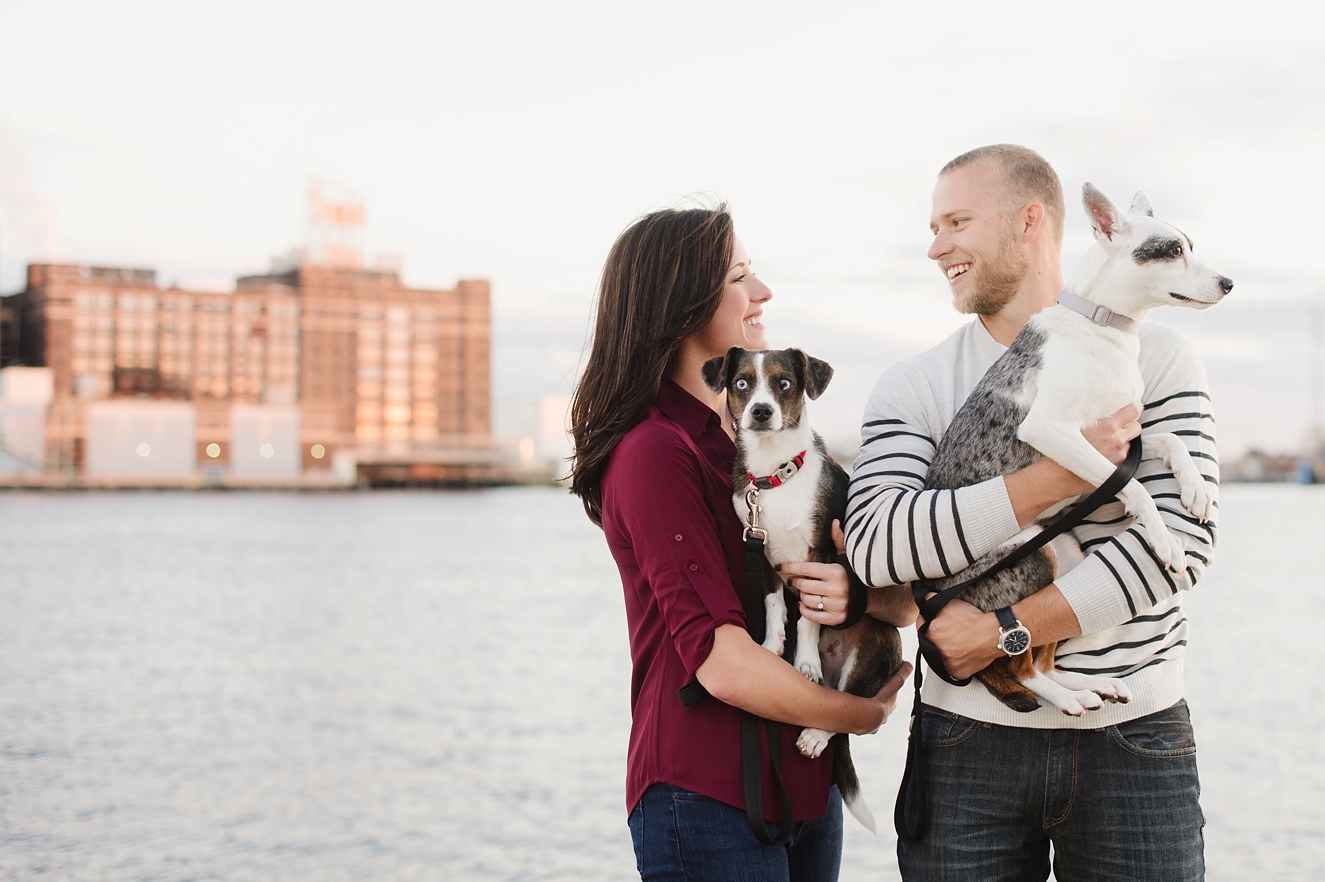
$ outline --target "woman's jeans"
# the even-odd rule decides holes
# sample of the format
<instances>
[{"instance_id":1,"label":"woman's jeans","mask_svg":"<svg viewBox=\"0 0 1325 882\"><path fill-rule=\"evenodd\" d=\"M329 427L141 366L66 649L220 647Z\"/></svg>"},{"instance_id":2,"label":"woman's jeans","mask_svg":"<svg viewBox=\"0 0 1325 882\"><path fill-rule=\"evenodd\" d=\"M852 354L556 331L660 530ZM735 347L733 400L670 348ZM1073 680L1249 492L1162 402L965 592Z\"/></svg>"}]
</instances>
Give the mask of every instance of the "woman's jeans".
<instances>
[{"instance_id":1,"label":"woman's jeans","mask_svg":"<svg viewBox=\"0 0 1325 882\"><path fill-rule=\"evenodd\" d=\"M923 772L928 793L929 823L921 842L913 845L898 842L899 865L905 880L1046 880L1053 843L1053 872L1059 882L1142 880L1177 882L1204 878L1203 837L1194 739L1185 700L1162 712L1098 730L1004 728L925 706L921 722L925 746Z\"/></svg>"},{"instance_id":2,"label":"woman's jeans","mask_svg":"<svg viewBox=\"0 0 1325 882\"><path fill-rule=\"evenodd\" d=\"M828 810L820 817L794 823L792 836L787 846L770 846L760 843L751 831L745 811L701 795L663 783L650 786L630 815L629 822L639 873L644 882L694 880L706 882L836 882L840 865L843 830L842 803L835 785L829 796ZM769 832L777 837L781 825L769 823Z\"/></svg>"}]
</instances>

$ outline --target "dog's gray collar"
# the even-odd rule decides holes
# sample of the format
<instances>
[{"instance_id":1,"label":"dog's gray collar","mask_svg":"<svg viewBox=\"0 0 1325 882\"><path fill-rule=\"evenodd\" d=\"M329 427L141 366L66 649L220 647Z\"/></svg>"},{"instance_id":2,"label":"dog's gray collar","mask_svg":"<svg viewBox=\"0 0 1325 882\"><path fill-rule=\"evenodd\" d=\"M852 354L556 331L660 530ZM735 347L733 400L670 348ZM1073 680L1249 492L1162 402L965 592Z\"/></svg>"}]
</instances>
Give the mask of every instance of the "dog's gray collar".
<instances>
[{"instance_id":1,"label":"dog's gray collar","mask_svg":"<svg viewBox=\"0 0 1325 882\"><path fill-rule=\"evenodd\" d=\"M1139 322L1124 315L1116 313L1107 307L1095 303L1064 289L1054 298L1056 303L1082 315L1097 325L1112 327L1125 332L1136 333L1139 327Z\"/></svg>"}]
</instances>

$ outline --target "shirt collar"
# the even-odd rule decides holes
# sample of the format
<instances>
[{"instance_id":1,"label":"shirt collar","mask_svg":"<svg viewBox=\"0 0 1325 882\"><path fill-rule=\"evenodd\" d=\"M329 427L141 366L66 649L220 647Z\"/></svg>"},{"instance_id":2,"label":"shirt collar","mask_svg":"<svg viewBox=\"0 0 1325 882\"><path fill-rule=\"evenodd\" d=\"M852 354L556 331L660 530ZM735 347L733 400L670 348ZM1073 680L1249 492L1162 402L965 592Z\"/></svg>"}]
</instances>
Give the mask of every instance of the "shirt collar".
<instances>
[{"instance_id":1,"label":"shirt collar","mask_svg":"<svg viewBox=\"0 0 1325 882\"><path fill-rule=\"evenodd\" d=\"M663 377L655 402L661 412L669 418L683 427L693 440L697 441L712 421L721 427L720 416L707 405L697 399L669 378Z\"/></svg>"},{"instance_id":2,"label":"shirt collar","mask_svg":"<svg viewBox=\"0 0 1325 882\"><path fill-rule=\"evenodd\" d=\"M979 350L988 357L991 362L996 361L1008 348L992 337L980 317L976 316L974 320L974 332L976 345Z\"/></svg>"}]
</instances>

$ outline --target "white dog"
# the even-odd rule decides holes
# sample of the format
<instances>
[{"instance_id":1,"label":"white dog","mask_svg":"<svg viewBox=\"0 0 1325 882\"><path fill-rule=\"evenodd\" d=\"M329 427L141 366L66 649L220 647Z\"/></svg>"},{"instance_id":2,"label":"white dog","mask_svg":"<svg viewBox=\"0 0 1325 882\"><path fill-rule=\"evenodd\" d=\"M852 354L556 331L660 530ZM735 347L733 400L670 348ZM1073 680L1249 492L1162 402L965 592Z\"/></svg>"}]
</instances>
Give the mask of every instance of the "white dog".
<instances>
[{"instance_id":1,"label":"white dog","mask_svg":"<svg viewBox=\"0 0 1325 882\"><path fill-rule=\"evenodd\" d=\"M1155 218L1145 193L1138 193L1126 215L1089 182L1083 186L1083 203L1096 239L1054 306L1033 316L1005 354L985 374L946 430L926 477L925 489L964 487L1021 469L1045 455L1096 487L1112 475L1116 466L1089 444L1080 432L1131 403L1140 408L1145 385L1138 365L1140 343L1136 330L1153 308L1170 304L1204 309L1222 300L1234 282L1193 259L1191 239L1175 227ZM1054 644L1027 653L1028 638L1002 647L1009 655L981 671L980 678L996 696L1017 710L1030 711L1039 706L1036 696L1073 715L1100 704L1099 698L1125 702L1131 697L1122 681L1053 670ZM999 612L1002 625L1009 607L1055 579L1056 559L1047 547L1006 571L973 584L962 597L985 612ZM1172 434L1143 435L1142 458L1163 460L1179 482L1182 505L1204 523L1216 502L1216 486L1205 481L1181 439ZM1132 479L1119 494L1128 514L1134 517L1159 560L1176 574L1185 570L1184 548L1165 526L1155 502L1138 481ZM971 570L924 586L936 592L965 580L1007 554L1006 546L973 563ZM1034 525L1013 541L1018 545L1040 529ZM1023 629L1007 621L1008 634Z\"/></svg>"}]
</instances>

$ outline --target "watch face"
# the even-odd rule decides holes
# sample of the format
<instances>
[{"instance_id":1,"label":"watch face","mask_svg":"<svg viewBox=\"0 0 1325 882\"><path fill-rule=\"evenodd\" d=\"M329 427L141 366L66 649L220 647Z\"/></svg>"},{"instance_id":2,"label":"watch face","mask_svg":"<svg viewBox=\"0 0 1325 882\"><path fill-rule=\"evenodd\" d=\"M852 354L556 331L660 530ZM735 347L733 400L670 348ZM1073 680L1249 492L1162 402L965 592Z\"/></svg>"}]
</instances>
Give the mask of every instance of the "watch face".
<instances>
[{"instance_id":1,"label":"watch face","mask_svg":"<svg viewBox=\"0 0 1325 882\"><path fill-rule=\"evenodd\" d=\"M1019 627L1003 634L1002 649L1009 655L1019 655L1029 650L1030 638L1029 632L1023 627Z\"/></svg>"}]
</instances>

